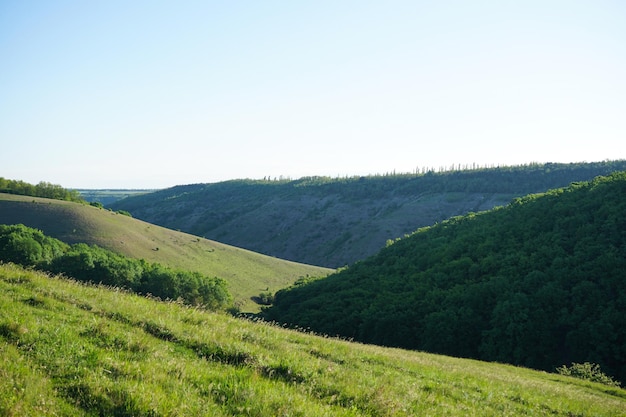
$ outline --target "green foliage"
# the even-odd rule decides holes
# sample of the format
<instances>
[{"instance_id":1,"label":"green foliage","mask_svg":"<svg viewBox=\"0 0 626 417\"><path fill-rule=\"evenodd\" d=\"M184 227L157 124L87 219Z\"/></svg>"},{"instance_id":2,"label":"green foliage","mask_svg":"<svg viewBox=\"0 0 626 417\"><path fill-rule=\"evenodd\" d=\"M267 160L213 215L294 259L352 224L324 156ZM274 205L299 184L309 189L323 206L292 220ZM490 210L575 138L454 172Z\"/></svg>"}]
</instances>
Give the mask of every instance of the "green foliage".
<instances>
[{"instance_id":1,"label":"green foliage","mask_svg":"<svg viewBox=\"0 0 626 417\"><path fill-rule=\"evenodd\" d=\"M81 243L70 245L44 235L41 231L21 225L0 225L0 261L10 262L68 276L81 281L123 288L133 291L165 299L181 300L186 303L216 310L228 308L233 301L224 279L207 277L197 272L174 270L155 263L128 258L97 246L91 246Z\"/></svg>"},{"instance_id":2,"label":"green foliage","mask_svg":"<svg viewBox=\"0 0 626 417\"><path fill-rule=\"evenodd\" d=\"M195 305L202 305L212 310L223 309L231 305L232 299L227 289L227 282L217 277L210 279L197 272L181 271L175 271L157 264L151 264L149 265L144 263L139 285L137 287L137 291L141 293L148 294L164 299L181 299L190 304Z\"/></svg>"},{"instance_id":3,"label":"green foliage","mask_svg":"<svg viewBox=\"0 0 626 417\"><path fill-rule=\"evenodd\" d=\"M54 273L62 273L77 280L124 288L137 291L139 287L139 283L144 274L143 262L125 257L99 247L80 243L72 245L70 249L60 256L51 261L45 268Z\"/></svg>"},{"instance_id":4,"label":"green foliage","mask_svg":"<svg viewBox=\"0 0 626 417\"><path fill-rule=\"evenodd\" d=\"M0 260L7 262L11 262L27 266L45 265L57 257L62 255L69 247L62 242L44 235L41 231L27 227L23 225L0 225Z\"/></svg>"},{"instance_id":5,"label":"green foliage","mask_svg":"<svg viewBox=\"0 0 626 417\"><path fill-rule=\"evenodd\" d=\"M254 301L261 305L267 306L272 304L274 300L274 294L268 291L264 291L266 292L261 292L258 296L254 298Z\"/></svg>"},{"instance_id":6,"label":"green foliage","mask_svg":"<svg viewBox=\"0 0 626 417\"><path fill-rule=\"evenodd\" d=\"M605 385L617 387L621 385L618 381L615 381L612 377L608 376L602 372L599 365L587 362L583 363L573 363L568 367L564 365L560 367L556 368L557 372L562 375L575 377L581 379L601 383Z\"/></svg>"},{"instance_id":7,"label":"green foliage","mask_svg":"<svg viewBox=\"0 0 626 417\"><path fill-rule=\"evenodd\" d=\"M521 368L353 343L289 330L264 322L245 320L176 303L164 303L111 289L95 287L41 274L12 265L0 265L0 416L307 416L385 417L400 416L556 416L605 417L626 416L626 393L620 389Z\"/></svg>"},{"instance_id":8,"label":"green foliage","mask_svg":"<svg viewBox=\"0 0 626 417\"><path fill-rule=\"evenodd\" d=\"M42 181L36 185L33 185L20 180L10 180L0 177L0 192L14 194L37 197L85 203L78 191L65 189L61 186Z\"/></svg>"},{"instance_id":9,"label":"green foliage","mask_svg":"<svg viewBox=\"0 0 626 417\"><path fill-rule=\"evenodd\" d=\"M423 229L382 249L378 254L325 279L277 292L273 306L263 311L266 318L364 342L415 349L552 370L561 363L590 361L598 364L622 381L626 378L626 282L623 278L626 267L626 173L616 173L589 182L517 199L509 205L488 212L457 217Z\"/></svg>"}]
</instances>

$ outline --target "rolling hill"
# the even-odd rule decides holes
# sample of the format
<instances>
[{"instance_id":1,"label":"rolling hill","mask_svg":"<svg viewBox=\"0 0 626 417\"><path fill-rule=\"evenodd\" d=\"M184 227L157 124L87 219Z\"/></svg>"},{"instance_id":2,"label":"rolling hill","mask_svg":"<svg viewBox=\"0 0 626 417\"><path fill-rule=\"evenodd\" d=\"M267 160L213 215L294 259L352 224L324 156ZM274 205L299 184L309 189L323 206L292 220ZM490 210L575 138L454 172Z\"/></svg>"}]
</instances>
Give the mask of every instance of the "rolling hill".
<instances>
[{"instance_id":1,"label":"rolling hill","mask_svg":"<svg viewBox=\"0 0 626 417\"><path fill-rule=\"evenodd\" d=\"M217 276L228 281L232 295L243 311L257 311L258 307L250 298L266 291L272 292L284 287L302 277L326 275L332 270L278 259L161 227L117 213L78 203L0 193L0 224L21 224L42 230L46 234L68 243L84 243L96 245L130 257L159 263L178 269L196 271L209 276Z\"/></svg>"},{"instance_id":2,"label":"rolling hill","mask_svg":"<svg viewBox=\"0 0 626 417\"><path fill-rule=\"evenodd\" d=\"M100 189L96 190L86 189L76 189L75 191L85 200L91 203L99 203L105 206L110 205L119 200L129 197L157 191L156 189Z\"/></svg>"},{"instance_id":3,"label":"rolling hill","mask_svg":"<svg viewBox=\"0 0 626 417\"><path fill-rule=\"evenodd\" d=\"M456 356L503 362L548 370L562 363L589 361L600 364L605 370L622 381L626 379L626 189L626 171L515 200L510 205L486 212L461 216L419 230L410 236L390 244L377 254L329 277L276 293L274 305L265 311L265 318L312 329L319 332L353 338L362 342L429 351Z\"/></svg>"},{"instance_id":4,"label":"rolling hill","mask_svg":"<svg viewBox=\"0 0 626 417\"><path fill-rule=\"evenodd\" d=\"M606 161L593 163L557 164L530 164L525 166L427 172L416 174L384 175L348 178L331 178L317 177L278 181L260 180L237 180L211 184L182 185L152 193L126 198L111 204L113 210L125 210L146 221L280 258L315 265L342 267L377 253L388 241L457 215L486 210L509 203L513 198L566 186L575 181L584 181L619 170L626 170L626 161Z\"/></svg>"},{"instance_id":5,"label":"rolling hill","mask_svg":"<svg viewBox=\"0 0 626 417\"><path fill-rule=\"evenodd\" d=\"M570 377L499 364L366 345L289 330L261 322L253 322L218 313L212 313L174 303L164 303L111 289L89 286L0 263L0 415L5 416L196 416L464 416L544 416L615 417L626 416L626 392L622 389Z\"/></svg>"}]
</instances>

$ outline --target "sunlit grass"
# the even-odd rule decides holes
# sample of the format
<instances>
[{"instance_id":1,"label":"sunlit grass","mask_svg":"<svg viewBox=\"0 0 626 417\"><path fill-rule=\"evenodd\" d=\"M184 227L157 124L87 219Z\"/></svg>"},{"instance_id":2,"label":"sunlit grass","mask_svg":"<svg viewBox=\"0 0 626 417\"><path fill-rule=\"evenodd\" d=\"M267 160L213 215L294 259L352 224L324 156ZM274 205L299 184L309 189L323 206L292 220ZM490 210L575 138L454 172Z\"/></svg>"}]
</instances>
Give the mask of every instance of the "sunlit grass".
<instances>
[{"instance_id":1,"label":"sunlit grass","mask_svg":"<svg viewBox=\"0 0 626 417\"><path fill-rule=\"evenodd\" d=\"M11 265L2 265L0 271L0 416L45 415L226 416L512 416L523 415L590 416L626 416L626 396L623 390L561 376L509 366L365 345L288 330L266 323L245 320L170 303L163 303L118 291L88 286L27 271Z\"/></svg>"},{"instance_id":2,"label":"sunlit grass","mask_svg":"<svg viewBox=\"0 0 626 417\"><path fill-rule=\"evenodd\" d=\"M132 258L142 259L182 270L196 271L208 276L223 278L229 283L229 289L238 307L247 312L258 312L260 307L250 299L264 291L273 293L290 285L299 278L309 276L325 276L331 273L331 269L291 262L161 227L103 209L77 203L0 193L0 204L7 223L23 223L28 226L42 229L45 234L70 243L80 242L97 245Z\"/></svg>"}]
</instances>

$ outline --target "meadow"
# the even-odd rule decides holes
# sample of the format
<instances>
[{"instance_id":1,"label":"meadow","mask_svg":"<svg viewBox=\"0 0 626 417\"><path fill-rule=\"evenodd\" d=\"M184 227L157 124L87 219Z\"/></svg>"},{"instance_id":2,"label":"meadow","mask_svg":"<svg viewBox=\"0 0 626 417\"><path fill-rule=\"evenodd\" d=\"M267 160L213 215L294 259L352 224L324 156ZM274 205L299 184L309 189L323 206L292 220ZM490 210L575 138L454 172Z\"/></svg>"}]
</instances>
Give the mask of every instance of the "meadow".
<instances>
[{"instance_id":1,"label":"meadow","mask_svg":"<svg viewBox=\"0 0 626 417\"><path fill-rule=\"evenodd\" d=\"M626 390L554 374L505 365L367 345L280 327L274 324L240 318L173 303L165 303L110 288L91 286L25 269L11 264L0 266L0 416L52 415L71 416L105 415L110 416L382 416L626 416Z\"/></svg>"}]
</instances>

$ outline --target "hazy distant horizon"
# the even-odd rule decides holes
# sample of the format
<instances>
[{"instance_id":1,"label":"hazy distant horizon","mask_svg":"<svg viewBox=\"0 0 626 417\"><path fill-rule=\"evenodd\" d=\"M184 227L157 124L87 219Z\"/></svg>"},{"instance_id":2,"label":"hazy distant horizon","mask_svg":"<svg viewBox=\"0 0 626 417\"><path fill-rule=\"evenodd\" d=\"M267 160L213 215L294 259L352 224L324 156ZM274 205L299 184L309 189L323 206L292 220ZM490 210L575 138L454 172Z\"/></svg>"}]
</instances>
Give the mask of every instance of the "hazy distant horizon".
<instances>
[{"instance_id":1,"label":"hazy distant horizon","mask_svg":"<svg viewBox=\"0 0 626 417\"><path fill-rule=\"evenodd\" d=\"M600 161L587 161L555 162L551 161L545 162L541 162L533 161L528 163L518 164L489 164L485 165L471 164L451 164L450 166L430 167L421 167L411 172L403 172L393 171L367 174L341 175L309 175L298 177L285 176L256 178L244 177L231 178L214 181L206 181L174 184L163 187L138 187L130 188L108 187L66 187L62 184L57 184L69 189L80 191L90 190L125 191L155 191L173 187L200 184L209 184L232 181L297 181L307 178L316 177L336 179L396 175L413 175L424 174L428 172L441 173L455 171L469 171L475 169L494 169L501 168L530 166L536 164L542 165L547 164L571 164L600 163L602 162L624 160L622 159L607 159Z\"/></svg>"}]
</instances>

